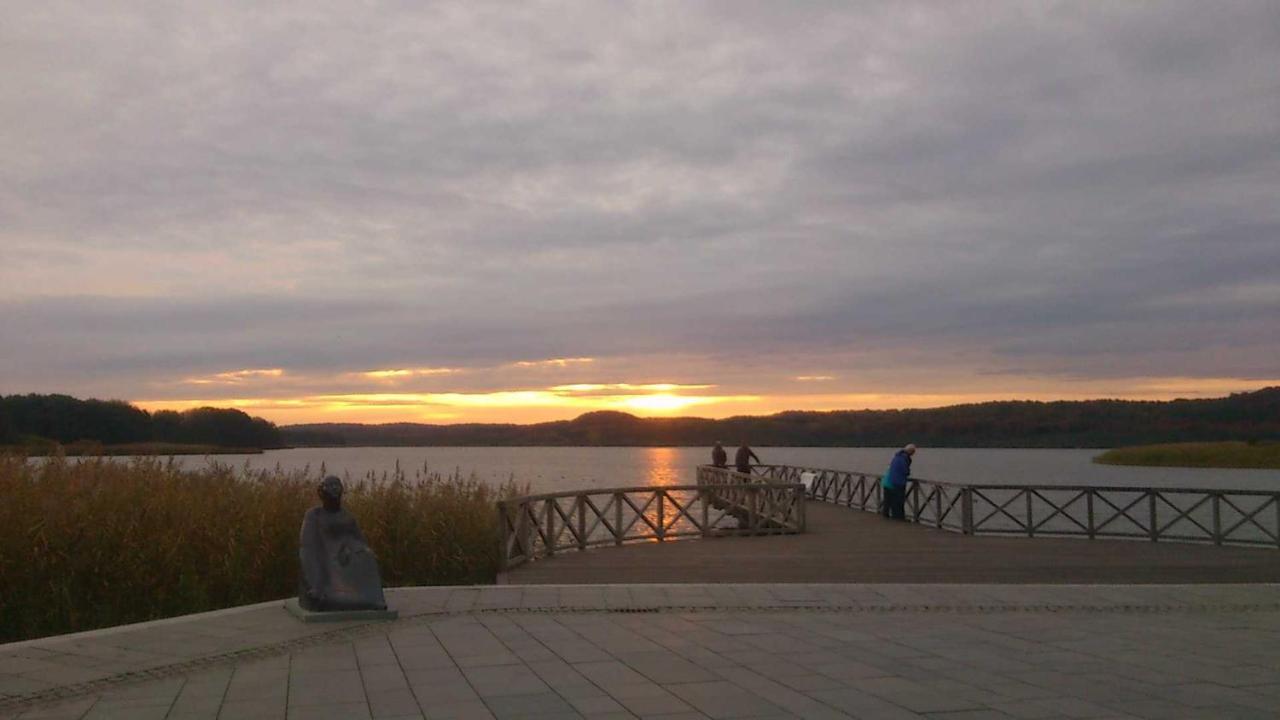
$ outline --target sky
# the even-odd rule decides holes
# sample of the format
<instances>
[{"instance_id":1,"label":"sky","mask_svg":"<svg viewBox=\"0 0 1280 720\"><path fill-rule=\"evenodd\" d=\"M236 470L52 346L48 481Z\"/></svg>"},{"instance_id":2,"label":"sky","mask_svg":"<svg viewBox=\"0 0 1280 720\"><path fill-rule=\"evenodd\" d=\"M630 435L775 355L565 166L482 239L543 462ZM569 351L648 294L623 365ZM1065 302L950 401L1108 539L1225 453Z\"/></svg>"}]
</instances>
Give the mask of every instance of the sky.
<instances>
[{"instance_id":1,"label":"sky","mask_svg":"<svg viewBox=\"0 0 1280 720\"><path fill-rule=\"evenodd\" d=\"M508 3L346 2L8 3L0 40L0 393L50 392L129 400L149 409L231 405L278 422L529 422L573 417L589 410L716 417L805 409L925 407L984 400L1211 397L1280 383L1280 6L1273 2L772 2Z\"/></svg>"}]
</instances>

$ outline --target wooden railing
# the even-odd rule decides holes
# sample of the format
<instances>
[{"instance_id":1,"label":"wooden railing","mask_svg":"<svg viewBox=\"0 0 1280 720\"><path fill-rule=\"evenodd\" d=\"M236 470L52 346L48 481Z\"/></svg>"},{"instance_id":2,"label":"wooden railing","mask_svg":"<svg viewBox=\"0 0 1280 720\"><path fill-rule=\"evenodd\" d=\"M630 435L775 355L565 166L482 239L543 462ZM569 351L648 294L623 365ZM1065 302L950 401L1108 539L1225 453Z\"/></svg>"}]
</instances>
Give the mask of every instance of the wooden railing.
<instances>
[{"instance_id":1,"label":"wooden railing","mask_svg":"<svg viewBox=\"0 0 1280 720\"><path fill-rule=\"evenodd\" d=\"M977 484L961 484L912 479L907 487L906 519L955 532L980 535L1073 536L1092 538L1119 538L1280 547L1280 492L1268 491L1131 487ZM809 498L877 513L883 497L878 474L780 465L754 466L753 473L768 482L798 482L806 485Z\"/></svg>"},{"instance_id":2,"label":"wooden railing","mask_svg":"<svg viewBox=\"0 0 1280 720\"><path fill-rule=\"evenodd\" d=\"M559 552L643 541L668 541L676 538L798 533L805 531L805 494L803 485L770 483L758 477L713 468L705 474L700 467L697 485L631 487L561 492L507 499L498 503L501 570L507 570L534 559L552 556Z\"/></svg>"}]
</instances>

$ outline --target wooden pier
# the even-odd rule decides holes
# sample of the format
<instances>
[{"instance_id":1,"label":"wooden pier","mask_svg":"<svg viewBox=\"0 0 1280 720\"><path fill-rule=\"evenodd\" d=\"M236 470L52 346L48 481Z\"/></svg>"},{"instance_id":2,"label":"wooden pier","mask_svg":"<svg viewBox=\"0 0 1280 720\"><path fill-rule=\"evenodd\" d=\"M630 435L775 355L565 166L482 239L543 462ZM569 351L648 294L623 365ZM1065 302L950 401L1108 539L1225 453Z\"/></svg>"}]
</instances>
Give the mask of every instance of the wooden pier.
<instances>
[{"instance_id":1,"label":"wooden pier","mask_svg":"<svg viewBox=\"0 0 1280 720\"><path fill-rule=\"evenodd\" d=\"M599 505L572 493L557 493L550 508L546 496L508 502L504 510L504 551L511 562L502 580L518 584L826 582L879 583L1231 583L1280 582L1279 493L1218 490L985 485L970 486L918 481L909 490L907 523L878 516L879 487L873 474L782 466L761 466L750 476L703 465L695 487L629 489L656 498L649 504L622 502L601 513ZM701 521L716 505L709 500L736 483L755 497L787 497L786 504L738 500L738 505L757 509L740 525ZM762 520L781 509L801 524L773 525ZM525 527L523 544L512 539L517 527ZM691 542L669 542L680 535L702 538ZM600 545L616 546L596 550L564 551Z\"/></svg>"}]
</instances>

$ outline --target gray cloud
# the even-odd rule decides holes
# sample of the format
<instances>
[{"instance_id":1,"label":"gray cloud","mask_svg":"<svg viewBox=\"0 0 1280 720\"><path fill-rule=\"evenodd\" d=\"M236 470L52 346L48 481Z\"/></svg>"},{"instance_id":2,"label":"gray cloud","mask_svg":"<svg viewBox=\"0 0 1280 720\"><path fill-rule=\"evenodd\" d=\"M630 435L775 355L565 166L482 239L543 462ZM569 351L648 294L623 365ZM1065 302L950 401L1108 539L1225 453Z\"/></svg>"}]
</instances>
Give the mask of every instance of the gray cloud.
<instances>
[{"instance_id":1,"label":"gray cloud","mask_svg":"<svg viewBox=\"0 0 1280 720\"><path fill-rule=\"evenodd\" d=\"M426 365L490 368L527 358L587 356L609 359L591 372L722 383L736 392L767 391L772 378L837 370L890 386L924 373L947 378L958 388L989 372L1063 379L1159 376L1276 378L1280 334L1280 14L1272 3L890 3L866 7L735 2L695 4L313 4L285 10L225 2L196 11L142 3L126 8L44 2L9 11L0 33L0 154L0 346L0 391L63 389L128 397L184 392L158 383L239 368L278 367L325 373ZM495 387L544 378L496 374L422 379L424 388ZM640 381L602 374L583 381Z\"/></svg>"}]
</instances>

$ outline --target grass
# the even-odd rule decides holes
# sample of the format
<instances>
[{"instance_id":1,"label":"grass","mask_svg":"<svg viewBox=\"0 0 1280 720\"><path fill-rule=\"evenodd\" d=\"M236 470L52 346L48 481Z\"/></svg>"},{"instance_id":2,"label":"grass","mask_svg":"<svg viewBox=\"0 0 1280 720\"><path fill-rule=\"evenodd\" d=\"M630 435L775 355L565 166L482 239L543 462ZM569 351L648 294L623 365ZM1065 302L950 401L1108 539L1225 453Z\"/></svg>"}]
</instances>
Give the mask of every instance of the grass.
<instances>
[{"instance_id":1,"label":"grass","mask_svg":"<svg viewBox=\"0 0 1280 720\"><path fill-rule=\"evenodd\" d=\"M31 462L16 454L0 456L0 642L109 626L281 598L297 594L298 538L303 512L317 504L315 489L321 472L256 471L217 464L198 470L184 470L175 463L147 457L128 461L101 459L69 460L62 456ZM413 480L398 470L393 475L348 482L345 504L356 517L378 557L385 586L493 582L497 569L496 500L517 490L512 482L499 489L468 477L421 473Z\"/></svg>"},{"instance_id":2,"label":"grass","mask_svg":"<svg viewBox=\"0 0 1280 720\"><path fill-rule=\"evenodd\" d=\"M1200 442L1136 446L1112 449L1093 458L1094 462L1105 464L1145 466L1223 468L1280 469L1280 442Z\"/></svg>"}]
</instances>

